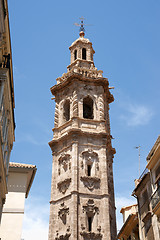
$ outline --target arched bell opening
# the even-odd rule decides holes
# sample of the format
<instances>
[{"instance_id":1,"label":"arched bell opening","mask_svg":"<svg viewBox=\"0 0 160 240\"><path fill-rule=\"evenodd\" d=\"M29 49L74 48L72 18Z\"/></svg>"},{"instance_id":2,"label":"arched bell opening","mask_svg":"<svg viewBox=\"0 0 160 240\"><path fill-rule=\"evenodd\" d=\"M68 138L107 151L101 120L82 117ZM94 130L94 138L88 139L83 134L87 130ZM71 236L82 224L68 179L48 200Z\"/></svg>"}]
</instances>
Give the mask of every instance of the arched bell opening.
<instances>
[{"instance_id":1,"label":"arched bell opening","mask_svg":"<svg viewBox=\"0 0 160 240\"><path fill-rule=\"evenodd\" d=\"M82 59L85 60L86 60L86 48L83 48L82 51Z\"/></svg>"},{"instance_id":2,"label":"arched bell opening","mask_svg":"<svg viewBox=\"0 0 160 240\"><path fill-rule=\"evenodd\" d=\"M78 59L77 58L77 50L75 50L74 53L74 60Z\"/></svg>"},{"instance_id":3,"label":"arched bell opening","mask_svg":"<svg viewBox=\"0 0 160 240\"><path fill-rule=\"evenodd\" d=\"M88 96L84 98L83 101L83 118L89 119L93 119L94 118L93 113L93 101L91 97Z\"/></svg>"},{"instance_id":4,"label":"arched bell opening","mask_svg":"<svg viewBox=\"0 0 160 240\"><path fill-rule=\"evenodd\" d=\"M65 121L69 121L70 119L70 101L68 100L66 100L63 106L63 116Z\"/></svg>"}]
</instances>

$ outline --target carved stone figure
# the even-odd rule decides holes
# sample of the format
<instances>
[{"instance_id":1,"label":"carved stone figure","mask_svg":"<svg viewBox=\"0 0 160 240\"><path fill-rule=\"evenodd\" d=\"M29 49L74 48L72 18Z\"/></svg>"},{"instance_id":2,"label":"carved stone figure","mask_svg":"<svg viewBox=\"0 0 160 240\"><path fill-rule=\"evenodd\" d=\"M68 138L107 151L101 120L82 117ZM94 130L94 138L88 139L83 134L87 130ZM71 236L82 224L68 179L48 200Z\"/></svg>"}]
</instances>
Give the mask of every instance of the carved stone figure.
<instances>
[{"instance_id":1,"label":"carved stone figure","mask_svg":"<svg viewBox=\"0 0 160 240\"><path fill-rule=\"evenodd\" d=\"M95 162L99 161L98 160L98 154L97 153L92 150L94 149L88 149L88 151L86 151L82 152L82 156L84 160L85 158L85 161L90 163Z\"/></svg>"},{"instance_id":2,"label":"carved stone figure","mask_svg":"<svg viewBox=\"0 0 160 240\"><path fill-rule=\"evenodd\" d=\"M61 154L61 156L58 161L59 161L59 165L63 167L64 171L67 171L70 166L69 167L71 156L68 154Z\"/></svg>"},{"instance_id":3,"label":"carved stone figure","mask_svg":"<svg viewBox=\"0 0 160 240\"><path fill-rule=\"evenodd\" d=\"M64 201L61 205L61 206L58 213L59 218L61 219L64 224L66 224L67 213L68 215L69 213L69 208L66 207L64 203Z\"/></svg>"},{"instance_id":4,"label":"carved stone figure","mask_svg":"<svg viewBox=\"0 0 160 240\"><path fill-rule=\"evenodd\" d=\"M88 217L92 217L96 214L94 213L99 213L99 208L95 206L94 201L93 199L89 199L86 205L87 206L83 206L83 212L87 212L86 213Z\"/></svg>"}]
</instances>

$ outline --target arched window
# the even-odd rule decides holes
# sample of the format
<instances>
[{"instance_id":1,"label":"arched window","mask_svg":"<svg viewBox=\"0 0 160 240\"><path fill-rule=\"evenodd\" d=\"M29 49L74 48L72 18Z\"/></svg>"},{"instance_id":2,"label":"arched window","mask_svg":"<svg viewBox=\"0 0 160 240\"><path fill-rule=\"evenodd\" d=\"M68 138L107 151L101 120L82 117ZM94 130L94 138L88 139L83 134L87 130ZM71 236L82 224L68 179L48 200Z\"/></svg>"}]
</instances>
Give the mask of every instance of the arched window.
<instances>
[{"instance_id":1,"label":"arched window","mask_svg":"<svg viewBox=\"0 0 160 240\"><path fill-rule=\"evenodd\" d=\"M82 51L82 59L86 60L86 48L83 48Z\"/></svg>"},{"instance_id":2,"label":"arched window","mask_svg":"<svg viewBox=\"0 0 160 240\"><path fill-rule=\"evenodd\" d=\"M91 98L88 96L84 98L83 101L83 118L89 119L93 119L94 118L93 113L93 102L92 98Z\"/></svg>"},{"instance_id":3,"label":"arched window","mask_svg":"<svg viewBox=\"0 0 160 240\"><path fill-rule=\"evenodd\" d=\"M75 50L74 53L74 60L78 59L77 58L77 50Z\"/></svg>"},{"instance_id":4,"label":"arched window","mask_svg":"<svg viewBox=\"0 0 160 240\"><path fill-rule=\"evenodd\" d=\"M65 121L69 121L70 117L70 101L68 100L66 100L63 107L63 113L64 119Z\"/></svg>"}]
</instances>

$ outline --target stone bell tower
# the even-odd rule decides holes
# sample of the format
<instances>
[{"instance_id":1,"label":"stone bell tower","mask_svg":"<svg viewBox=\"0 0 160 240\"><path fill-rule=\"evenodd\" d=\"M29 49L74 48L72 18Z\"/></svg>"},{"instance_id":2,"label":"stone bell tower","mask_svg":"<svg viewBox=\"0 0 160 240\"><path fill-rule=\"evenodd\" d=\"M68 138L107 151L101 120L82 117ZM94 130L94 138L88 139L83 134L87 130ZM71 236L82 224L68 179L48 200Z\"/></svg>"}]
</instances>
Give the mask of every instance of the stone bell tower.
<instances>
[{"instance_id":1,"label":"stone bell tower","mask_svg":"<svg viewBox=\"0 0 160 240\"><path fill-rule=\"evenodd\" d=\"M49 240L116 240L116 227L113 172L112 166L115 150L111 144L109 112L109 105L114 99L109 90L109 86L108 79L102 76L103 72L95 67L93 59L94 50L90 41L84 37L84 32L80 31L80 37L70 46L71 58L71 63L67 68L67 72L57 79L57 84L51 87L51 91L55 98L56 105L55 108L55 119L53 132L54 132L53 138L49 143L53 156L53 162L51 192L49 234Z\"/></svg>"}]
</instances>

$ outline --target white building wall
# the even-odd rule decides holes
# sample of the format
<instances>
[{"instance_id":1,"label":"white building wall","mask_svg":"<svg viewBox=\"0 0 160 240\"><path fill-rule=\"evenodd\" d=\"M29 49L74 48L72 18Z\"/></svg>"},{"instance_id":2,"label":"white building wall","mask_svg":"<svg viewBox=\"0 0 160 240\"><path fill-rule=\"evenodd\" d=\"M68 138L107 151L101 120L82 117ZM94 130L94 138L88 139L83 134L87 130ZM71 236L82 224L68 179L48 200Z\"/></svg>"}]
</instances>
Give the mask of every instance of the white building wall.
<instances>
[{"instance_id":1,"label":"white building wall","mask_svg":"<svg viewBox=\"0 0 160 240\"><path fill-rule=\"evenodd\" d=\"M9 191L6 198L6 202L3 209L2 220L0 230L0 234L1 240L20 240L21 238L22 226L24 211L25 195L26 191L27 177L27 173L10 172L8 182L8 191Z\"/></svg>"}]
</instances>

